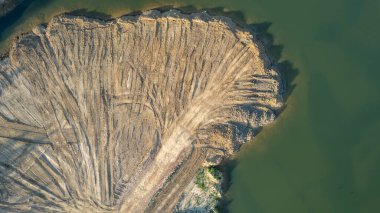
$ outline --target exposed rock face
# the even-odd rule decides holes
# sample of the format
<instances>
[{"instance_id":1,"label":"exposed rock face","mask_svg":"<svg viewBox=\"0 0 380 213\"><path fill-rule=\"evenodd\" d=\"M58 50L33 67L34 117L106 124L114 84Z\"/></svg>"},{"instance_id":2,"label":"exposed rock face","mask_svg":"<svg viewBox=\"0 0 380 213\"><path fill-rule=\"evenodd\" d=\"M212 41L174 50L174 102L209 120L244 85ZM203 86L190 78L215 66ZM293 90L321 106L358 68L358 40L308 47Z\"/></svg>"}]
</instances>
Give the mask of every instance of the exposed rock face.
<instances>
[{"instance_id":1,"label":"exposed rock face","mask_svg":"<svg viewBox=\"0 0 380 213\"><path fill-rule=\"evenodd\" d=\"M273 120L277 109L282 106L280 77L278 72L271 67L267 57L249 33L239 29L229 19L201 14L184 15L177 11L163 13L153 11L139 16L122 17L108 22L64 15L55 18L45 27L39 26L31 33L21 36L14 44L7 58L0 62L0 208L6 212L165 212L173 210L181 194L194 176L198 168L206 162L217 163L237 149L241 143L251 139L257 129Z\"/></svg>"}]
</instances>

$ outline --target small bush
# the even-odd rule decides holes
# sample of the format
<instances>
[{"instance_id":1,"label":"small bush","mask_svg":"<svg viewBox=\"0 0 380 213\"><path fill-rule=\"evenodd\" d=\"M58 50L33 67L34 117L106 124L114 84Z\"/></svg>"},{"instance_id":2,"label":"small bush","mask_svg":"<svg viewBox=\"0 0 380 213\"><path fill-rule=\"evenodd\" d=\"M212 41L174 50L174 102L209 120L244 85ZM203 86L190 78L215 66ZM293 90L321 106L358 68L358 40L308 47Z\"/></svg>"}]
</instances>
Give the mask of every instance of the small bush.
<instances>
[{"instance_id":1,"label":"small bush","mask_svg":"<svg viewBox=\"0 0 380 213\"><path fill-rule=\"evenodd\" d=\"M200 189L205 190L206 188L205 173L204 169L202 168L198 170L196 177L195 183Z\"/></svg>"},{"instance_id":2,"label":"small bush","mask_svg":"<svg viewBox=\"0 0 380 213\"><path fill-rule=\"evenodd\" d=\"M221 178L221 175L219 171L214 167L210 167L209 166L208 171L212 176L218 180L222 179Z\"/></svg>"}]
</instances>

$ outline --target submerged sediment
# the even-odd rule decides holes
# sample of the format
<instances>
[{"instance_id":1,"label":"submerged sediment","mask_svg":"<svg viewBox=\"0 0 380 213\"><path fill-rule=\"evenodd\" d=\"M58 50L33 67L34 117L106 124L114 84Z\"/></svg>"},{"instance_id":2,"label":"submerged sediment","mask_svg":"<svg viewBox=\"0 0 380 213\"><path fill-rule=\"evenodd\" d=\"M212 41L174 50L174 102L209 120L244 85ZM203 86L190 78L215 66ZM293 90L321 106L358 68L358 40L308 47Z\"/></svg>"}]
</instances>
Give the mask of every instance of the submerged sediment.
<instances>
[{"instance_id":1,"label":"submerged sediment","mask_svg":"<svg viewBox=\"0 0 380 213\"><path fill-rule=\"evenodd\" d=\"M0 0L0 17L4 16L5 15L11 11L24 0Z\"/></svg>"},{"instance_id":2,"label":"submerged sediment","mask_svg":"<svg viewBox=\"0 0 380 213\"><path fill-rule=\"evenodd\" d=\"M46 27L38 26L30 33L22 35L14 44L8 57L0 61L0 210L23 212L133 212L164 212L173 211L201 166L207 164L217 164L225 157L238 150L241 144L252 139L259 128L273 121L277 111L282 105L280 76L258 42L246 31L238 27L228 18L209 16L206 12L187 15L177 11L163 12L151 11L137 16L126 16L109 21L66 15L55 17Z\"/></svg>"}]
</instances>

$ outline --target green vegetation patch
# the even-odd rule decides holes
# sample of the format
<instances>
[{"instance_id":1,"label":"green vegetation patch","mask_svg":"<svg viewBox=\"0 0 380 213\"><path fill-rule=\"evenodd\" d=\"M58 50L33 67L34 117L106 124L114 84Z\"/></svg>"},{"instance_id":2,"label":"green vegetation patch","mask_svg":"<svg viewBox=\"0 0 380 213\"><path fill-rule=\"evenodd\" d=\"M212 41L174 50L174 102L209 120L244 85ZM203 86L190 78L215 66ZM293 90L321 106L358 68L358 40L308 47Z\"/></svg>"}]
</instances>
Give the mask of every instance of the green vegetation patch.
<instances>
[{"instance_id":1,"label":"green vegetation patch","mask_svg":"<svg viewBox=\"0 0 380 213\"><path fill-rule=\"evenodd\" d=\"M197 173L196 176L195 183L198 187L199 188L203 190L207 189L206 188L206 183L205 170L204 168L200 168Z\"/></svg>"}]
</instances>

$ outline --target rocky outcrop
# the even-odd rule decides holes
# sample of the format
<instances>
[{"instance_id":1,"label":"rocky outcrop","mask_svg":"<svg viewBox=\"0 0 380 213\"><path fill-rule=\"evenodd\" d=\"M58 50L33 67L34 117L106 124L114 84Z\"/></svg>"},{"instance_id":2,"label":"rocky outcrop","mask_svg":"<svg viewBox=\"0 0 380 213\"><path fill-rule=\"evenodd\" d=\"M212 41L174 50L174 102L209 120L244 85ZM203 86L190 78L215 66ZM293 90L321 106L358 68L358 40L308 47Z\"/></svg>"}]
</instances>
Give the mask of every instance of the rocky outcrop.
<instances>
[{"instance_id":1,"label":"rocky outcrop","mask_svg":"<svg viewBox=\"0 0 380 213\"><path fill-rule=\"evenodd\" d=\"M126 16L110 21L104 21L75 16L63 15L55 18L45 27L39 26L30 33L22 35L14 44L7 58L0 62L0 208L6 212L165 212L173 210L187 185L191 182L199 167L205 164L217 164L223 158L232 154L243 143L252 139L260 127L273 121L277 110L282 106L280 74L272 66L261 46L249 33L238 27L228 18L210 16L205 13L186 15L176 11L165 12L152 11L138 16Z\"/></svg>"}]
</instances>

